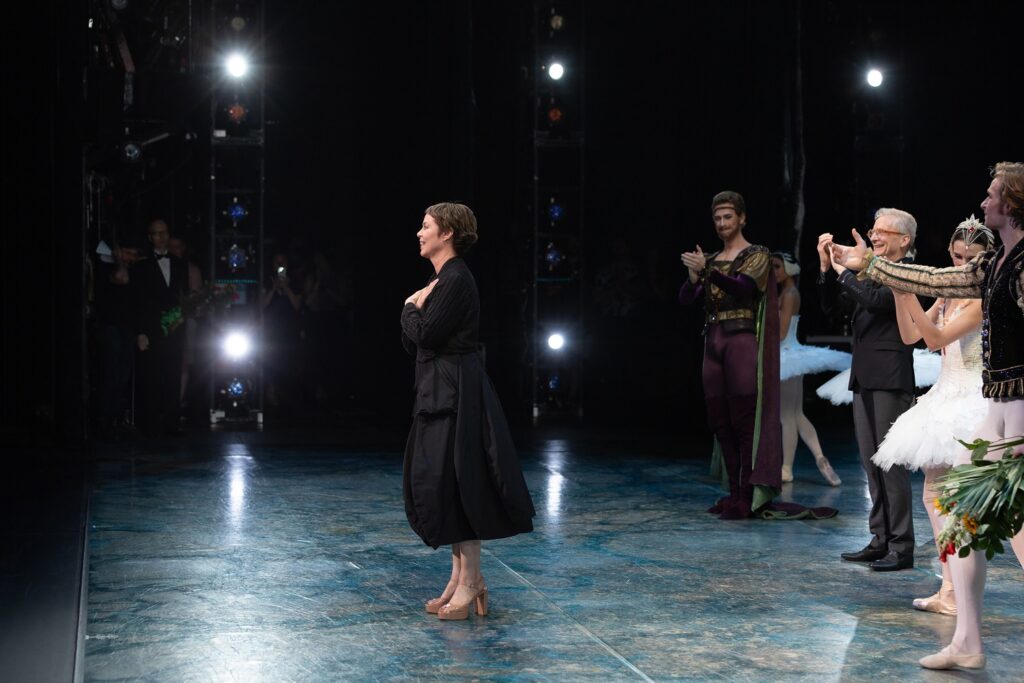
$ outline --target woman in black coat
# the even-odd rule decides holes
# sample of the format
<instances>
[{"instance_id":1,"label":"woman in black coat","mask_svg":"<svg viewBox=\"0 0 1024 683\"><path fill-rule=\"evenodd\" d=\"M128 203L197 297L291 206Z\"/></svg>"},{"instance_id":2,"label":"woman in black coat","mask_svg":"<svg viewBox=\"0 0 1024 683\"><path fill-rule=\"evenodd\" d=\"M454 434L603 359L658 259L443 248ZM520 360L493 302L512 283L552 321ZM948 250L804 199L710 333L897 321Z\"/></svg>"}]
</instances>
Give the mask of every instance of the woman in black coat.
<instances>
[{"instance_id":1,"label":"woman in black coat","mask_svg":"<svg viewBox=\"0 0 1024 683\"><path fill-rule=\"evenodd\" d=\"M487 591L480 568L480 542L531 531L534 509L500 403L484 370L478 351L479 297L474 278L461 257L477 240L476 217L467 206L446 202L427 208L418 236L421 256L430 260L436 273L427 286L407 298L401 316L403 347L416 356L414 418L405 453L403 487L406 514L413 529L430 547L452 544L452 577L441 596L426 603L426 611L444 619L466 619L471 604L481 616L487 613Z\"/></svg>"}]
</instances>

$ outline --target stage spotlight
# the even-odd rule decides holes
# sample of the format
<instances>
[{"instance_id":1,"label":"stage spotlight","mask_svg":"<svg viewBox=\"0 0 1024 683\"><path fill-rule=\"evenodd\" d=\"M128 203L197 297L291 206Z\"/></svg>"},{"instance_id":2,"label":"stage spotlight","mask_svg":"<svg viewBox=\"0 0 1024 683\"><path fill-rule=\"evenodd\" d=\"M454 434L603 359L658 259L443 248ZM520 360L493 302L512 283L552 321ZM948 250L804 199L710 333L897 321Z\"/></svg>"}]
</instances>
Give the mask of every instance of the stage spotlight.
<instances>
[{"instance_id":1,"label":"stage spotlight","mask_svg":"<svg viewBox=\"0 0 1024 683\"><path fill-rule=\"evenodd\" d=\"M132 141L124 144L122 148L122 154L125 161L134 164L140 162L143 157L143 153L142 146L136 142Z\"/></svg>"},{"instance_id":2,"label":"stage spotlight","mask_svg":"<svg viewBox=\"0 0 1024 683\"><path fill-rule=\"evenodd\" d=\"M556 80L560 80L564 75L565 69L560 63L556 62L551 64L548 68L548 74L551 79Z\"/></svg>"},{"instance_id":3,"label":"stage spotlight","mask_svg":"<svg viewBox=\"0 0 1024 683\"><path fill-rule=\"evenodd\" d=\"M229 75L237 79L244 77L249 72L249 63L245 56L239 53L234 53L229 55L225 62L225 67Z\"/></svg>"},{"instance_id":4,"label":"stage spotlight","mask_svg":"<svg viewBox=\"0 0 1024 683\"><path fill-rule=\"evenodd\" d=\"M565 210L563 205L554 201L553 197L550 202L549 211L549 215L552 223L559 221L564 215Z\"/></svg>"},{"instance_id":5,"label":"stage spotlight","mask_svg":"<svg viewBox=\"0 0 1024 683\"><path fill-rule=\"evenodd\" d=\"M230 26L235 32L240 32L246 28L247 22L245 18L241 16L234 16L230 21Z\"/></svg>"},{"instance_id":6,"label":"stage spotlight","mask_svg":"<svg viewBox=\"0 0 1024 683\"><path fill-rule=\"evenodd\" d=\"M556 106L552 106L549 110L547 115L550 123L555 124L559 123L563 117L563 113L561 109Z\"/></svg>"},{"instance_id":7,"label":"stage spotlight","mask_svg":"<svg viewBox=\"0 0 1024 683\"><path fill-rule=\"evenodd\" d=\"M558 374L552 374L548 380L548 389L553 392L557 392L561 387L561 382L560 378Z\"/></svg>"},{"instance_id":8,"label":"stage spotlight","mask_svg":"<svg viewBox=\"0 0 1024 683\"><path fill-rule=\"evenodd\" d=\"M248 336L240 332L231 332L225 338L223 344L223 350L228 357L233 360L242 360L250 353L251 347L251 343Z\"/></svg>"},{"instance_id":9,"label":"stage spotlight","mask_svg":"<svg viewBox=\"0 0 1024 683\"><path fill-rule=\"evenodd\" d=\"M565 337L560 333L554 333L549 336L547 341L548 347L552 350L561 350L565 344Z\"/></svg>"},{"instance_id":10,"label":"stage spotlight","mask_svg":"<svg viewBox=\"0 0 1024 683\"><path fill-rule=\"evenodd\" d=\"M247 252L237 244L232 244L228 251L227 262L230 269L233 273L246 268L248 264L249 260Z\"/></svg>"},{"instance_id":11,"label":"stage spotlight","mask_svg":"<svg viewBox=\"0 0 1024 683\"><path fill-rule=\"evenodd\" d=\"M111 0L110 3L111 8L116 11L123 11L128 8L129 0Z\"/></svg>"},{"instance_id":12,"label":"stage spotlight","mask_svg":"<svg viewBox=\"0 0 1024 683\"><path fill-rule=\"evenodd\" d=\"M564 25L564 19L561 15L553 14L550 19L549 24L552 30L557 31L562 29Z\"/></svg>"},{"instance_id":13,"label":"stage spotlight","mask_svg":"<svg viewBox=\"0 0 1024 683\"><path fill-rule=\"evenodd\" d=\"M236 125L241 123L246 119L248 112L245 106L237 102L227 108L228 118Z\"/></svg>"},{"instance_id":14,"label":"stage spotlight","mask_svg":"<svg viewBox=\"0 0 1024 683\"><path fill-rule=\"evenodd\" d=\"M553 271L565 260L565 256L552 241L547 246L544 257L546 263L547 263L549 271Z\"/></svg>"},{"instance_id":15,"label":"stage spotlight","mask_svg":"<svg viewBox=\"0 0 1024 683\"><path fill-rule=\"evenodd\" d=\"M866 78L868 83L871 87L876 88L882 84L883 80L883 75L881 71L877 69L871 69L867 74Z\"/></svg>"},{"instance_id":16,"label":"stage spotlight","mask_svg":"<svg viewBox=\"0 0 1024 683\"><path fill-rule=\"evenodd\" d=\"M247 209L245 207L236 197L228 211L230 217L235 225L248 215Z\"/></svg>"},{"instance_id":17,"label":"stage spotlight","mask_svg":"<svg viewBox=\"0 0 1024 683\"><path fill-rule=\"evenodd\" d=\"M246 393L246 391L244 383L236 377L234 378L228 383L226 391L227 396L233 399L240 399L244 397Z\"/></svg>"}]
</instances>

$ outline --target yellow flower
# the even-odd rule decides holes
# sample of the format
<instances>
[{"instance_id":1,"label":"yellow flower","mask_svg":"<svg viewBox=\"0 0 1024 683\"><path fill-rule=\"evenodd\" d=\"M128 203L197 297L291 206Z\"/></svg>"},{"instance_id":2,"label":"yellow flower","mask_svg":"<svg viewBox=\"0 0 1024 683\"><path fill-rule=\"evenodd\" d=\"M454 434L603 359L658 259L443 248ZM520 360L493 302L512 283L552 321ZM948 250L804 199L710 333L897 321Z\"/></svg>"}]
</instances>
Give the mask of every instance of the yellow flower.
<instances>
[{"instance_id":1,"label":"yellow flower","mask_svg":"<svg viewBox=\"0 0 1024 683\"><path fill-rule=\"evenodd\" d=\"M973 535L977 533L978 528L978 524L977 520L973 519L968 515L964 515L962 519L966 530Z\"/></svg>"}]
</instances>

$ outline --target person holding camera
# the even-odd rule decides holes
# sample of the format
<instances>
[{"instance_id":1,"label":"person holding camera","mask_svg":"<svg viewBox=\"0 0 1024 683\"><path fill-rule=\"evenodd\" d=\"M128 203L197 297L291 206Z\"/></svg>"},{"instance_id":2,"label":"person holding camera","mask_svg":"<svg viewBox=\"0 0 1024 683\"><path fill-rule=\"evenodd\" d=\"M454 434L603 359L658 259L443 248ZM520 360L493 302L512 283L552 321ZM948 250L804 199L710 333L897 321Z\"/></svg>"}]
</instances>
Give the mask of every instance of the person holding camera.
<instances>
[{"instance_id":1,"label":"person holding camera","mask_svg":"<svg viewBox=\"0 0 1024 683\"><path fill-rule=\"evenodd\" d=\"M290 272L288 255L279 252L273 256L271 270L262 298L263 313L264 367L267 384L267 400L271 407L288 411L294 408L297 400L296 379L299 369L299 345L301 341L301 320L300 313L303 304L301 290Z\"/></svg>"}]
</instances>

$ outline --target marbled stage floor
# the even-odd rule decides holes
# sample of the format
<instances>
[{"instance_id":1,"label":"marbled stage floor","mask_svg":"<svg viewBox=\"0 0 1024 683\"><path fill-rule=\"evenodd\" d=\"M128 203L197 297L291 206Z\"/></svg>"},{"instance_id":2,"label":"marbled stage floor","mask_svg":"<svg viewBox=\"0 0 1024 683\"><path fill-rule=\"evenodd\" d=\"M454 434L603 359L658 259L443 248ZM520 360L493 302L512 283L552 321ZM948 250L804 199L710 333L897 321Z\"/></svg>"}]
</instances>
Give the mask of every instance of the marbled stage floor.
<instances>
[{"instance_id":1,"label":"marbled stage floor","mask_svg":"<svg viewBox=\"0 0 1024 683\"><path fill-rule=\"evenodd\" d=\"M798 458L797 481L785 492L805 504L838 506L840 517L816 522L719 521L703 511L717 497L702 457L676 446L579 433L523 447L524 470L538 510L535 533L484 545L483 569L491 592L491 615L462 622L441 622L422 611L422 602L444 587L449 555L423 546L406 524L400 496L401 456L395 440L385 447L328 439L300 439L309 445L289 446L287 438L258 434L228 434L175 442L168 448L138 446L109 451L101 457L91 507L86 679L92 681L356 681L405 679L775 681L1022 680L1024 639L1024 573L1014 561L1000 557L990 565L985 634L990 663L984 674L925 672L915 661L948 641L955 620L912 610L910 600L936 590L938 566L922 506L917 504L918 568L884 575L839 560L838 554L866 543L867 490L851 443L831 441L829 451L845 484L837 490L824 486L805 451Z\"/></svg>"}]
</instances>

